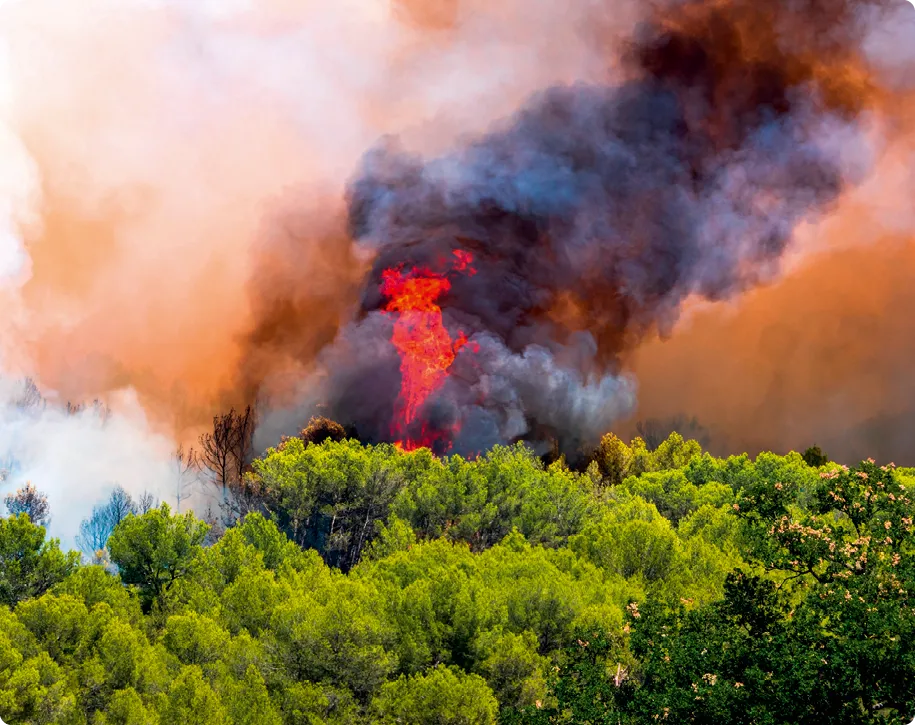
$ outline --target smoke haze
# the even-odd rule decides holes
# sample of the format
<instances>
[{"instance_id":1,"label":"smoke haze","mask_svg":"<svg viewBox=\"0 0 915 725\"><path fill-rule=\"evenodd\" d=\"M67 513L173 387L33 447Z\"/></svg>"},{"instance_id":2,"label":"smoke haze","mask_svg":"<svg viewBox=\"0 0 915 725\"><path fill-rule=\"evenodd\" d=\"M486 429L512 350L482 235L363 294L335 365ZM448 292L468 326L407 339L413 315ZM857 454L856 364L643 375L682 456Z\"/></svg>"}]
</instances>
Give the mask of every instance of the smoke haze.
<instances>
[{"instance_id":1,"label":"smoke haze","mask_svg":"<svg viewBox=\"0 0 915 725\"><path fill-rule=\"evenodd\" d=\"M881 101L877 79L868 76L865 44L872 27L860 11L879 7L841 3L766 7L737 0L728 3L690 2L658 9L621 44L619 76L603 83L558 86L538 94L485 135L461 141L457 150L433 159L408 153L389 140L367 154L348 191L351 236L378 253L362 294L361 316L321 358L329 378L322 383L329 411L373 441L391 436L399 374L382 305L381 274L390 267L442 274L442 263L460 248L473 254L477 274L456 277L441 304L452 335L467 332L478 345L462 350L445 385L431 397L417 429L432 428L432 439L455 430L455 451L472 452L518 437L536 440L556 439L568 453L592 441L635 407L634 384L619 363L653 333L669 335L691 295L718 302L775 279L797 228L835 210L840 197L865 179L874 149L867 136Z\"/></svg>"},{"instance_id":2,"label":"smoke haze","mask_svg":"<svg viewBox=\"0 0 915 725\"><path fill-rule=\"evenodd\" d=\"M520 169L532 162L518 156L511 129L522 106L533 129L545 104L593 110L646 74L624 51L642 42L631 30L642 20L672 17L695 36L702 28L689 6L581 0L270 2L176 2L145 0L4 0L0 8L0 368L7 382L30 374L54 401L104 399L115 413L103 429L87 417L6 418L0 442L22 448L25 465L0 493L27 478L51 495L54 530L72 531L110 481L167 495L170 483L163 472L174 443L192 441L214 412L258 397L270 406L260 438L267 444L300 426L319 403L356 414L369 436L383 437L384 409L398 381L375 286L380 248L402 240L375 238L399 227L352 225L345 195L368 178L382 137L422 167L482 170L481 152L501 147ZM802 183L801 190L818 189L800 210L794 181L771 217L800 226L777 284L774 267L731 267L730 283L689 272L689 284L632 288L631 295L660 300L648 317L628 317L623 340L611 314L588 336L574 317L588 312L574 296L555 296L530 319L551 319L550 334L521 342L524 331L475 310L458 321L480 337L481 351L446 392L457 401L480 366L505 385L486 394L506 402L496 417L484 406L466 406L465 428L487 441L521 435L535 423L584 438L626 416L696 414L724 446L788 448L819 442L834 456L880 454L906 461L911 381L904 362L912 333L907 275L912 269L912 97L915 14L907 3L864 3L806 2L812 25L777 24L762 9L737 24L766 21L797 62L790 73L807 73L821 88L828 114L790 110L806 146L801 160L838 168L839 184ZM703 307L680 318L672 311L695 292L734 292L758 281L773 283L732 302ZM376 365L367 376L358 366L326 372L347 355L347 340ZM644 216L672 207L663 198L641 208ZM588 259L564 268L564 288ZM635 192L609 194L622 207ZM740 146L761 155L762 140ZM760 248L752 234L742 250ZM659 327L670 339L652 342Z\"/></svg>"}]
</instances>

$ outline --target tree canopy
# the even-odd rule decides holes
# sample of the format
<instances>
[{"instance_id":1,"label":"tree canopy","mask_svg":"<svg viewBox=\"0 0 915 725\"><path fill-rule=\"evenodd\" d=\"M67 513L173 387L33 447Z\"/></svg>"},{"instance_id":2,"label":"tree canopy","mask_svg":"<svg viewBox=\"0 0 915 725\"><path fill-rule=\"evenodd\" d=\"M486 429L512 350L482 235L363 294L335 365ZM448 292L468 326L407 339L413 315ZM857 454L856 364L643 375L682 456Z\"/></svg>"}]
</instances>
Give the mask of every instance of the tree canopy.
<instances>
[{"instance_id":1,"label":"tree canopy","mask_svg":"<svg viewBox=\"0 0 915 725\"><path fill-rule=\"evenodd\" d=\"M81 562L23 513L0 520L0 718L15 724L162 725L166 723L496 725L692 723L782 725L908 723L915 712L915 540L914 471L866 461L853 469L795 453L715 458L676 433L651 445L607 435L585 464L572 471L561 459L548 465L522 445L495 448L474 460L361 444L328 422L314 421L308 430L258 457L243 473L247 507L227 506L236 517L214 531L190 512L175 514L166 504L145 511L119 490L98 506L85 529L106 552L107 567Z\"/></svg>"}]
</instances>

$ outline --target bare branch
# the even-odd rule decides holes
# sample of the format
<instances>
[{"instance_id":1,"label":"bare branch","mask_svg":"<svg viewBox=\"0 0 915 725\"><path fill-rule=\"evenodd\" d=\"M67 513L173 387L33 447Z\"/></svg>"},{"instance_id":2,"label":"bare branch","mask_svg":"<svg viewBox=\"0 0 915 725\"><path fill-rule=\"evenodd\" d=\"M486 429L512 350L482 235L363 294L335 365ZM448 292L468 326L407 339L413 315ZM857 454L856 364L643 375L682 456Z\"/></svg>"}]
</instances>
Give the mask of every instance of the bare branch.
<instances>
[{"instance_id":1,"label":"bare branch","mask_svg":"<svg viewBox=\"0 0 915 725\"><path fill-rule=\"evenodd\" d=\"M46 402L36 384L30 376L23 380L23 388L19 396L12 401L13 406L22 411L34 409L40 409L45 407Z\"/></svg>"},{"instance_id":2,"label":"bare branch","mask_svg":"<svg viewBox=\"0 0 915 725\"><path fill-rule=\"evenodd\" d=\"M158 501L152 493L148 491L144 491L137 500L137 513L141 515L145 514L158 507L159 503Z\"/></svg>"},{"instance_id":3,"label":"bare branch","mask_svg":"<svg viewBox=\"0 0 915 725\"><path fill-rule=\"evenodd\" d=\"M15 516L21 513L27 513L32 523L46 527L50 520L50 506L46 496L35 488L31 482L27 482L25 486L19 489L15 493L7 495L4 500L5 505L10 514Z\"/></svg>"},{"instance_id":4,"label":"bare branch","mask_svg":"<svg viewBox=\"0 0 915 725\"><path fill-rule=\"evenodd\" d=\"M247 406L241 413L232 408L228 413L213 417L213 430L200 437L199 463L208 471L211 482L219 488L221 493L221 506L228 523L244 515L258 504L253 498L254 490L245 484L245 476L253 456L253 442L256 423L256 415L253 406Z\"/></svg>"},{"instance_id":5,"label":"bare branch","mask_svg":"<svg viewBox=\"0 0 915 725\"><path fill-rule=\"evenodd\" d=\"M181 509L181 503L192 496L190 489L192 485L197 479L196 471L199 465L198 456L194 448L190 448L186 452L183 446L179 446L173 455L173 468L175 480L175 491L176 511L180 513Z\"/></svg>"},{"instance_id":6,"label":"bare branch","mask_svg":"<svg viewBox=\"0 0 915 725\"><path fill-rule=\"evenodd\" d=\"M139 513L139 506L122 486L116 485L106 502L94 507L92 515L80 524L79 533L76 537L77 546L91 558L106 547L108 539L118 524L131 514Z\"/></svg>"}]
</instances>

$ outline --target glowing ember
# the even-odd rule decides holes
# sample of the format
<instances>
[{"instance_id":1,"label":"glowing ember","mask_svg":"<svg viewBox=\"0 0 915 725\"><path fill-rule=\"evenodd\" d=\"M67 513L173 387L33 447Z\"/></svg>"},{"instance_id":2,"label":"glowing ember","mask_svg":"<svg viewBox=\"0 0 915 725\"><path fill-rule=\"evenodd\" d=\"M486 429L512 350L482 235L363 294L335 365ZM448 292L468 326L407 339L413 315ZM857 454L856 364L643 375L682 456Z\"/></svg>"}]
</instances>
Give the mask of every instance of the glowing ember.
<instances>
[{"instance_id":1,"label":"glowing ember","mask_svg":"<svg viewBox=\"0 0 915 725\"><path fill-rule=\"evenodd\" d=\"M410 431L421 407L431 394L442 385L458 351L468 343L462 332L454 342L443 324L441 307L435 302L452 287L446 276L423 269L413 269L406 273L400 268L390 268L382 273L381 292L390 299L384 310L397 314L391 341L400 354L402 381L392 429L393 435L402 439L395 444L405 450L413 450L443 439L448 432L435 432L423 423L419 435L411 438ZM469 252L456 250L452 271L475 274L475 270L469 266L473 258Z\"/></svg>"}]
</instances>

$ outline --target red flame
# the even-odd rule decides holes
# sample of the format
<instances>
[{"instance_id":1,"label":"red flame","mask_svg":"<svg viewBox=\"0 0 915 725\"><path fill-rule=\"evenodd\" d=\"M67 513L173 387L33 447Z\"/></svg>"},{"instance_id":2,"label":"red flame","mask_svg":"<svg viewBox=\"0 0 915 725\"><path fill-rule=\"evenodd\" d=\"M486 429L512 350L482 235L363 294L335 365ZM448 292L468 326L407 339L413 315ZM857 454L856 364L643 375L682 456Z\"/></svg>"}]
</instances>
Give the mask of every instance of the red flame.
<instances>
[{"instance_id":1,"label":"red flame","mask_svg":"<svg viewBox=\"0 0 915 725\"><path fill-rule=\"evenodd\" d=\"M391 341L401 357L402 382L391 433L400 439L395 445L407 451L431 446L440 440L446 448L450 447L447 437L458 431L433 431L425 423L421 424L419 436L411 436L410 430L423 404L444 382L458 351L467 344L467 337L461 332L453 342L442 321L442 311L436 301L451 288L451 283L444 275L417 268L404 273L402 267L385 269L382 275L381 291L389 300L384 311L397 314ZM473 259L471 253L455 249L452 270L473 275L476 271L469 266Z\"/></svg>"}]
</instances>

